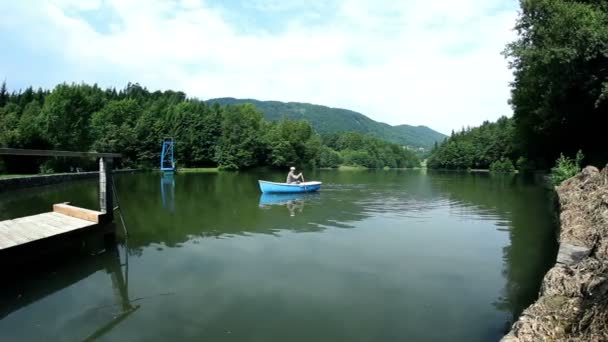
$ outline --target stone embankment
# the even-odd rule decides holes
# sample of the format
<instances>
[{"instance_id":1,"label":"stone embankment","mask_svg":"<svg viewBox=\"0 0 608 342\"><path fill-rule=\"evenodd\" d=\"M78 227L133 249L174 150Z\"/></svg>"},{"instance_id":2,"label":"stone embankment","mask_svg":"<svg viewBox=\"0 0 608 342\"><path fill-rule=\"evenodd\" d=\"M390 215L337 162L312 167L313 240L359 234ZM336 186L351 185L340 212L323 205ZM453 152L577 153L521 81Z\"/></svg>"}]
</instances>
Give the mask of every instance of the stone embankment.
<instances>
[{"instance_id":1,"label":"stone embankment","mask_svg":"<svg viewBox=\"0 0 608 342\"><path fill-rule=\"evenodd\" d=\"M518 321L514 323L511 330L501 341L507 342L540 341L608 341L608 166L601 173L596 167L587 167L578 175L565 181L556 188L559 198L561 228L559 238L560 248L555 266L547 272L542 283L538 300L524 311Z\"/></svg>"}]
</instances>

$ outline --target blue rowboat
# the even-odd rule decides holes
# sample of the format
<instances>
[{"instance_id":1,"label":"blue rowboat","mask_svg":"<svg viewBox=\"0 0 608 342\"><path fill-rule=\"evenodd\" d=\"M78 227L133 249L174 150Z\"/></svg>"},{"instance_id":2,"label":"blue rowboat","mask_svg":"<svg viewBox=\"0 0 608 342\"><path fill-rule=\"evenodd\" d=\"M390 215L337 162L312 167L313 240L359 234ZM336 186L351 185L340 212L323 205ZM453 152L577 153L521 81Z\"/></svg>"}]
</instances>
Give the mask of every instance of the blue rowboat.
<instances>
[{"instance_id":1,"label":"blue rowboat","mask_svg":"<svg viewBox=\"0 0 608 342\"><path fill-rule=\"evenodd\" d=\"M313 192L319 190L322 183L317 181L308 182L304 182L297 184L278 183L259 180L260 189L262 193L296 193Z\"/></svg>"}]
</instances>

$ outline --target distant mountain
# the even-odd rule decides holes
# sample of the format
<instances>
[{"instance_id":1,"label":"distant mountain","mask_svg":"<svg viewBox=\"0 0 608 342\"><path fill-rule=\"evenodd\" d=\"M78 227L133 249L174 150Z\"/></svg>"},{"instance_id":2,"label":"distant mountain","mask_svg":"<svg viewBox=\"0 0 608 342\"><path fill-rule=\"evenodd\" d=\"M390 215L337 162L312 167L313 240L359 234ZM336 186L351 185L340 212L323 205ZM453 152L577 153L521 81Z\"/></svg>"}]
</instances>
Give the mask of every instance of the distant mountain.
<instances>
[{"instance_id":1,"label":"distant mountain","mask_svg":"<svg viewBox=\"0 0 608 342\"><path fill-rule=\"evenodd\" d=\"M262 101L251 99L219 98L206 101L210 103L217 103L224 105L251 103L262 112L267 120L275 121L284 118L309 121L316 131L322 134L349 131L361 132L391 142L406 146L430 148L437 141L442 141L446 136L425 126L417 126L403 125L393 126L375 121L360 113L349 110L329 107L307 103L270 101Z\"/></svg>"}]
</instances>

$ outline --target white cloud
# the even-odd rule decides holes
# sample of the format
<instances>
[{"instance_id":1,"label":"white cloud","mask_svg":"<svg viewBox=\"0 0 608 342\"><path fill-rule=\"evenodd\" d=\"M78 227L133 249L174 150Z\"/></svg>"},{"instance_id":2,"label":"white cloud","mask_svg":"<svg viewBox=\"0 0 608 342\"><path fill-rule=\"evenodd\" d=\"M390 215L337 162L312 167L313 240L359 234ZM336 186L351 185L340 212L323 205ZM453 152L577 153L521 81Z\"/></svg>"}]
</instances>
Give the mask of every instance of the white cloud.
<instances>
[{"instance_id":1,"label":"white cloud","mask_svg":"<svg viewBox=\"0 0 608 342\"><path fill-rule=\"evenodd\" d=\"M423 124L444 132L511 114L507 103L511 74L501 53L506 43L514 38L515 8L499 10L506 2L501 0L357 1L339 1L333 10L323 6L312 7L306 15L293 15L279 25L281 30L244 29L227 19L226 12L197 0L173 1L114 0L98 1L53 0L36 6L24 2L0 4L0 34L15 35L30 48L37 48L71 66L60 73L40 75L40 79L20 79L20 72L5 64L0 65L0 74L19 83L48 86L65 81L97 82L105 86L122 86L128 81L138 82L152 89L182 89L191 96L208 98L225 96L308 102L360 111L376 120L396 124ZM109 23L110 31L103 33L73 12L94 10L103 7L113 10L122 23ZM289 10L289 2L259 1L247 4L269 13ZM12 51L12 58L18 58L30 50ZM326 20L312 24L308 21L314 17Z\"/></svg>"}]
</instances>

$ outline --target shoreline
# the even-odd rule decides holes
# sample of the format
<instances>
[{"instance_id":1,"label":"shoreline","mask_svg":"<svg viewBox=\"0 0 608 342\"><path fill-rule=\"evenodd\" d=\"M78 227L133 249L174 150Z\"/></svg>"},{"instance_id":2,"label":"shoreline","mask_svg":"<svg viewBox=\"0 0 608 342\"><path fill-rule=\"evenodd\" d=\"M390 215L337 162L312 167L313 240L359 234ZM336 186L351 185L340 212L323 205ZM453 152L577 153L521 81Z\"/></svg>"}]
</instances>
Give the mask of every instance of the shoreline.
<instances>
[{"instance_id":1,"label":"shoreline","mask_svg":"<svg viewBox=\"0 0 608 342\"><path fill-rule=\"evenodd\" d=\"M579 174L565 181L555 189L558 195L560 216L559 249L555 264L545 275L542 281L538 299L524 310L507 335L502 338L501 342L516 342L549 340L586 341L608 341L608 261L608 166L600 172L596 167L588 166Z\"/></svg>"}]
</instances>

